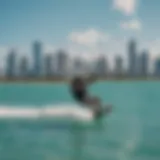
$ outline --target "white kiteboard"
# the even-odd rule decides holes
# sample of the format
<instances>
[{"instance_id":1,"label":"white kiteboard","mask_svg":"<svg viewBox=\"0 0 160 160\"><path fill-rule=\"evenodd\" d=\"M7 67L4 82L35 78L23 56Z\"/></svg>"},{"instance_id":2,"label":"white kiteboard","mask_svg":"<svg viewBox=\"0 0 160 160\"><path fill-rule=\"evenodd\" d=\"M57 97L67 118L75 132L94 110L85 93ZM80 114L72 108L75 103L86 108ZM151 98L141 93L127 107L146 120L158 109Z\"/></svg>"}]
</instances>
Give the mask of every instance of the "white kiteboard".
<instances>
[{"instance_id":1,"label":"white kiteboard","mask_svg":"<svg viewBox=\"0 0 160 160\"><path fill-rule=\"evenodd\" d=\"M22 119L40 119L38 118L45 119L49 118L56 119L60 119L65 118L74 119L80 121L92 121L95 119L93 110L90 109L86 107L83 107L79 105L68 105L62 104L64 105L56 105L43 107L39 108L25 107L5 107L7 106L0 107L0 119ZM104 108L105 113L102 116L102 117L108 113L107 111L106 113L107 105L105 110Z\"/></svg>"}]
</instances>

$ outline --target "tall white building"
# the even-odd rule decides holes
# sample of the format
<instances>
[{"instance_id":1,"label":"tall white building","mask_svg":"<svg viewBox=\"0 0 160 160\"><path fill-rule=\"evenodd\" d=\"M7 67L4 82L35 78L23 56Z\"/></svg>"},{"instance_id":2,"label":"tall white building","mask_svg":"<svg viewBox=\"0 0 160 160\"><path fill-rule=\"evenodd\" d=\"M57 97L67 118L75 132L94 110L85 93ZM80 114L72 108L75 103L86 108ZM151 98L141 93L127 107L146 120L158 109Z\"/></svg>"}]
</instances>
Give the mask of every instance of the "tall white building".
<instances>
[{"instance_id":1,"label":"tall white building","mask_svg":"<svg viewBox=\"0 0 160 160\"><path fill-rule=\"evenodd\" d=\"M49 77L53 76L53 59L51 53L49 56L49 54L45 56L44 63L45 72L45 76Z\"/></svg>"},{"instance_id":2,"label":"tall white building","mask_svg":"<svg viewBox=\"0 0 160 160\"><path fill-rule=\"evenodd\" d=\"M156 59L154 66L154 75L160 77L160 58Z\"/></svg>"},{"instance_id":3,"label":"tall white building","mask_svg":"<svg viewBox=\"0 0 160 160\"><path fill-rule=\"evenodd\" d=\"M123 60L122 57L118 56L116 56L115 59L115 63L114 74L118 76L122 75L124 72L123 64Z\"/></svg>"},{"instance_id":4,"label":"tall white building","mask_svg":"<svg viewBox=\"0 0 160 160\"><path fill-rule=\"evenodd\" d=\"M42 44L40 42L36 41L35 43L34 41L33 48L33 55L34 59L33 57L34 68L33 71L33 75L37 77L37 76L41 76L42 70Z\"/></svg>"},{"instance_id":5,"label":"tall white building","mask_svg":"<svg viewBox=\"0 0 160 160\"><path fill-rule=\"evenodd\" d=\"M10 77L15 77L16 75L16 52L13 50L12 49L7 57L7 59L6 64L7 62L6 71L6 76L12 78Z\"/></svg>"},{"instance_id":6,"label":"tall white building","mask_svg":"<svg viewBox=\"0 0 160 160\"><path fill-rule=\"evenodd\" d=\"M128 64L129 62L128 67L128 74L131 76L135 76L137 73L137 57L136 42L133 40L131 40L128 45Z\"/></svg>"},{"instance_id":7,"label":"tall white building","mask_svg":"<svg viewBox=\"0 0 160 160\"><path fill-rule=\"evenodd\" d=\"M107 61L105 57L106 56L100 56L95 63L95 73L99 76L106 76L107 74L108 68Z\"/></svg>"},{"instance_id":8,"label":"tall white building","mask_svg":"<svg viewBox=\"0 0 160 160\"><path fill-rule=\"evenodd\" d=\"M21 77L25 77L29 76L29 65L27 57L25 57L25 56L21 58L19 67L20 71L20 75Z\"/></svg>"},{"instance_id":9,"label":"tall white building","mask_svg":"<svg viewBox=\"0 0 160 160\"><path fill-rule=\"evenodd\" d=\"M68 60L69 60L66 52L62 50L60 50L57 52L56 59L56 63L57 61L56 66L57 66L56 69L56 74L59 76L66 76L68 72Z\"/></svg>"},{"instance_id":10,"label":"tall white building","mask_svg":"<svg viewBox=\"0 0 160 160\"><path fill-rule=\"evenodd\" d=\"M149 55L147 51L143 51L141 55L139 57L139 66L138 64L139 68L138 71L139 69L139 74L142 76L147 76L148 72L149 64Z\"/></svg>"}]
</instances>

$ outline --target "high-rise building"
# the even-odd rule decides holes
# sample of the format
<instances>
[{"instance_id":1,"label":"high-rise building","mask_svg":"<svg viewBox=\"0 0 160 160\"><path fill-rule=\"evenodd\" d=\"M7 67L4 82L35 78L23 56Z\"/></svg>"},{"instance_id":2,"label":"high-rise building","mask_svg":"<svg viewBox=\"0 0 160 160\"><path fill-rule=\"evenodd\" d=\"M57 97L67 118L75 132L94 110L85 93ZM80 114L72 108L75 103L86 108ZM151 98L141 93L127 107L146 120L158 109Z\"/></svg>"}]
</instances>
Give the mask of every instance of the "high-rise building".
<instances>
[{"instance_id":1,"label":"high-rise building","mask_svg":"<svg viewBox=\"0 0 160 160\"><path fill-rule=\"evenodd\" d=\"M155 62L155 67L154 70L155 68L154 72L155 76L160 76L160 59L157 59Z\"/></svg>"},{"instance_id":2,"label":"high-rise building","mask_svg":"<svg viewBox=\"0 0 160 160\"><path fill-rule=\"evenodd\" d=\"M91 72L90 67L90 62L85 60L84 58L76 57L78 58L74 59L72 67L73 69L71 70L73 70L72 74L77 75L85 75L90 73Z\"/></svg>"},{"instance_id":3,"label":"high-rise building","mask_svg":"<svg viewBox=\"0 0 160 160\"><path fill-rule=\"evenodd\" d=\"M21 77L25 77L29 76L29 67L28 69L29 65L28 67L28 61L27 57L23 57L20 62L20 75Z\"/></svg>"},{"instance_id":4,"label":"high-rise building","mask_svg":"<svg viewBox=\"0 0 160 160\"><path fill-rule=\"evenodd\" d=\"M57 58L55 53L53 56L52 54L52 68L53 66L52 70L53 76L56 76L57 72Z\"/></svg>"},{"instance_id":5,"label":"high-rise building","mask_svg":"<svg viewBox=\"0 0 160 160\"><path fill-rule=\"evenodd\" d=\"M123 61L122 57L118 56L116 56L115 59L115 67L114 71L116 76L121 76L122 75L124 71L123 70Z\"/></svg>"},{"instance_id":6,"label":"high-rise building","mask_svg":"<svg viewBox=\"0 0 160 160\"><path fill-rule=\"evenodd\" d=\"M101 58L100 56L96 62L95 67L95 71L96 75L101 76L106 76L107 74L107 68L108 70L107 62L106 58L103 56L101 56Z\"/></svg>"},{"instance_id":7,"label":"high-rise building","mask_svg":"<svg viewBox=\"0 0 160 160\"><path fill-rule=\"evenodd\" d=\"M147 51L143 51L139 58L139 66L138 64L139 68L138 69L141 76L147 76L148 72L149 62L149 55Z\"/></svg>"},{"instance_id":8,"label":"high-rise building","mask_svg":"<svg viewBox=\"0 0 160 160\"><path fill-rule=\"evenodd\" d=\"M53 60L52 55L46 55L44 63L45 69L45 74L47 77L51 77L53 74Z\"/></svg>"},{"instance_id":9,"label":"high-rise building","mask_svg":"<svg viewBox=\"0 0 160 160\"><path fill-rule=\"evenodd\" d=\"M63 76L67 75L68 69L68 57L66 53L64 52L66 51L60 50L57 52L57 59L56 57L57 61L57 73L59 76Z\"/></svg>"},{"instance_id":10,"label":"high-rise building","mask_svg":"<svg viewBox=\"0 0 160 160\"><path fill-rule=\"evenodd\" d=\"M79 70L83 65L82 60L79 58L78 58L74 60L74 68Z\"/></svg>"},{"instance_id":11,"label":"high-rise building","mask_svg":"<svg viewBox=\"0 0 160 160\"><path fill-rule=\"evenodd\" d=\"M83 72L83 63L82 59L78 58L76 58L75 60L74 58L73 65L73 73L75 74L79 74Z\"/></svg>"},{"instance_id":12,"label":"high-rise building","mask_svg":"<svg viewBox=\"0 0 160 160\"><path fill-rule=\"evenodd\" d=\"M136 42L133 40L131 40L128 45L128 64L129 62L128 67L128 74L131 76L135 76L137 73L137 57Z\"/></svg>"},{"instance_id":13,"label":"high-rise building","mask_svg":"<svg viewBox=\"0 0 160 160\"><path fill-rule=\"evenodd\" d=\"M6 64L7 62L6 72L6 76L9 78L15 77L16 75L16 54L14 50L12 50L9 54L7 58Z\"/></svg>"},{"instance_id":14,"label":"high-rise building","mask_svg":"<svg viewBox=\"0 0 160 160\"><path fill-rule=\"evenodd\" d=\"M41 71L42 67L42 58L41 60L42 54L42 44L40 42L36 41L35 43L34 41L33 48L33 55L34 59L33 57L34 61L34 67L33 72L34 76L41 76L41 73L42 69Z\"/></svg>"}]
</instances>

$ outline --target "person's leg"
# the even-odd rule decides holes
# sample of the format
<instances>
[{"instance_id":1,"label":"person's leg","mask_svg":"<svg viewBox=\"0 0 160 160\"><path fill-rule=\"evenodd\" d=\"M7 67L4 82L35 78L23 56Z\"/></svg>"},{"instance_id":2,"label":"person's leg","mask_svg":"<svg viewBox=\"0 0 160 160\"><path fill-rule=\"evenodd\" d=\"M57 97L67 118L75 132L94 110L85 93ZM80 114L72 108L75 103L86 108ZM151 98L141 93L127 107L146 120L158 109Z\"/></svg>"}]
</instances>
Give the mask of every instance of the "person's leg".
<instances>
[{"instance_id":1,"label":"person's leg","mask_svg":"<svg viewBox=\"0 0 160 160\"><path fill-rule=\"evenodd\" d=\"M89 106L89 107L95 111L95 113L101 112L102 110L101 102L99 98L97 97L87 97L85 100L85 104Z\"/></svg>"},{"instance_id":2,"label":"person's leg","mask_svg":"<svg viewBox=\"0 0 160 160\"><path fill-rule=\"evenodd\" d=\"M97 97L86 97L85 102L86 104L94 106L100 106L101 102L100 104L100 99Z\"/></svg>"},{"instance_id":3,"label":"person's leg","mask_svg":"<svg viewBox=\"0 0 160 160\"><path fill-rule=\"evenodd\" d=\"M88 97L85 99L85 103L94 110L95 114L95 116L96 118L101 117L102 114L106 112L108 113L112 111L111 110L112 106L108 106L104 108L102 108L102 105L100 99L97 97Z\"/></svg>"}]
</instances>

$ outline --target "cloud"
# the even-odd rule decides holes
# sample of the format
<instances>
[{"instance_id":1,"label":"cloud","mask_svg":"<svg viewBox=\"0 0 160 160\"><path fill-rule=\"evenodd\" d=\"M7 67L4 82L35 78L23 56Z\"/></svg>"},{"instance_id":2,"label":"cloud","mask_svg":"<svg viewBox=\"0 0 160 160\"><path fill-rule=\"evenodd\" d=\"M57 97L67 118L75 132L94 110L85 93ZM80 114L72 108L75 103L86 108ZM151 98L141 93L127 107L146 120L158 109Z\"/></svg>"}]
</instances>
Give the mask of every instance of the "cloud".
<instances>
[{"instance_id":1,"label":"cloud","mask_svg":"<svg viewBox=\"0 0 160 160\"><path fill-rule=\"evenodd\" d=\"M111 36L105 31L102 31L92 28L84 30L78 31L76 31L76 30L68 34L68 42L69 42L66 48L71 57L78 57L78 56L82 57L89 62L95 59L101 55L99 54L106 54L106 47L110 40L111 40Z\"/></svg>"},{"instance_id":2,"label":"cloud","mask_svg":"<svg viewBox=\"0 0 160 160\"><path fill-rule=\"evenodd\" d=\"M136 10L137 0L113 0L113 8L124 13L126 15L133 15L134 14Z\"/></svg>"},{"instance_id":3,"label":"cloud","mask_svg":"<svg viewBox=\"0 0 160 160\"><path fill-rule=\"evenodd\" d=\"M121 28L125 29L126 30L141 30L142 29L142 25L140 21L136 19L133 19L128 21L122 22L120 24Z\"/></svg>"},{"instance_id":4,"label":"cloud","mask_svg":"<svg viewBox=\"0 0 160 160\"><path fill-rule=\"evenodd\" d=\"M126 30L133 30L140 31L142 29L142 25L141 21L139 21L136 17L135 19L136 15L135 14L139 0L113 0L113 7L114 9L119 11L123 13L124 15L129 16L130 16L131 19L127 21L122 22L120 23L120 27Z\"/></svg>"},{"instance_id":5,"label":"cloud","mask_svg":"<svg viewBox=\"0 0 160 160\"><path fill-rule=\"evenodd\" d=\"M72 42L76 44L81 45L88 47L90 47L100 44L104 43L108 40L109 36L107 33L104 33L99 31L95 29L87 29L89 30L81 31L76 31L72 32L68 35L68 39Z\"/></svg>"},{"instance_id":6,"label":"cloud","mask_svg":"<svg viewBox=\"0 0 160 160\"><path fill-rule=\"evenodd\" d=\"M45 54L52 54L56 51L56 47L52 45L48 44L44 45L44 48L43 49Z\"/></svg>"},{"instance_id":7,"label":"cloud","mask_svg":"<svg viewBox=\"0 0 160 160\"><path fill-rule=\"evenodd\" d=\"M118 54L124 58L126 60L126 38L123 37L119 38L112 36L105 31L106 32L100 32L99 30L95 30L94 28L94 32L96 36L92 36L97 38L93 39L95 38L91 39L87 37L93 37L86 33L93 33L88 31L92 31L93 29L89 29L91 30L86 30L82 32L73 32L69 34L68 35L69 43L67 47L65 48L68 52L71 57L82 57L86 60L90 62L94 61L96 59L100 56L103 55L106 57L109 64L110 69L112 69L114 65L114 57ZM99 45L99 41L103 42ZM124 63L125 67L126 65L126 61ZM96 34L99 33L98 35Z\"/></svg>"}]
</instances>

